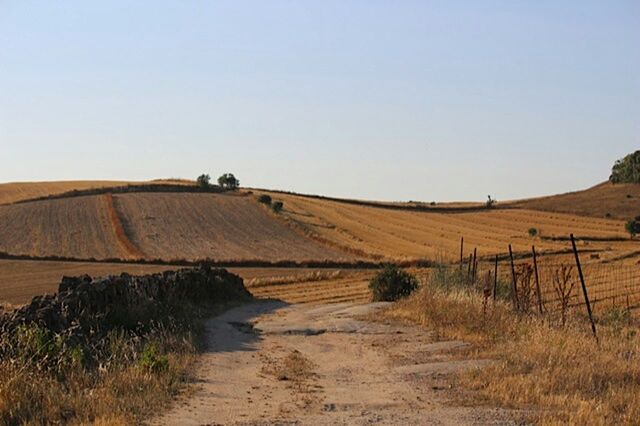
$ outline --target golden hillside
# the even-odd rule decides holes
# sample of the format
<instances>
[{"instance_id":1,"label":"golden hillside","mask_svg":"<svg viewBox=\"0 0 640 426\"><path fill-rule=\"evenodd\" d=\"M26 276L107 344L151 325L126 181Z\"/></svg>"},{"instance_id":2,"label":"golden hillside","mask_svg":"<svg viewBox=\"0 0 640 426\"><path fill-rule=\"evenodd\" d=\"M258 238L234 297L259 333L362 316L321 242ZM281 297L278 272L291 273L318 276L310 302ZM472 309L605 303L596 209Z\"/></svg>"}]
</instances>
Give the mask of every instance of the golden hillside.
<instances>
[{"instance_id":1,"label":"golden hillside","mask_svg":"<svg viewBox=\"0 0 640 426\"><path fill-rule=\"evenodd\" d=\"M608 217L623 220L627 220L640 215L640 184L614 184L606 182L585 190L538 198L516 201L511 204L518 207L547 211L567 213L579 215L603 218Z\"/></svg>"}]
</instances>

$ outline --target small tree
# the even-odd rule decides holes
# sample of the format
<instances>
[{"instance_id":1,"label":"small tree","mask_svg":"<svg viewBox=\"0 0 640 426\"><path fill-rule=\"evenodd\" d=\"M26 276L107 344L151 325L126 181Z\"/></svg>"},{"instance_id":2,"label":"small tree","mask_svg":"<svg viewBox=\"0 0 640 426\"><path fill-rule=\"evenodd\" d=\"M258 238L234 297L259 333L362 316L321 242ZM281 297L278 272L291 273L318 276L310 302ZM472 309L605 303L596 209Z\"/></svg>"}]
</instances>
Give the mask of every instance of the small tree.
<instances>
[{"instance_id":1,"label":"small tree","mask_svg":"<svg viewBox=\"0 0 640 426\"><path fill-rule=\"evenodd\" d=\"M272 197L266 194L263 194L259 196L258 199L259 202L267 205L271 205L272 201Z\"/></svg>"},{"instance_id":2,"label":"small tree","mask_svg":"<svg viewBox=\"0 0 640 426\"><path fill-rule=\"evenodd\" d=\"M240 184L240 181L231 173L225 173L218 178L218 182L219 186L227 189L234 190L238 188Z\"/></svg>"},{"instance_id":3,"label":"small tree","mask_svg":"<svg viewBox=\"0 0 640 426\"><path fill-rule=\"evenodd\" d=\"M369 288L372 293L373 301L395 301L410 294L418 288L418 281L416 277L401 269L394 265L387 265L369 282Z\"/></svg>"},{"instance_id":4,"label":"small tree","mask_svg":"<svg viewBox=\"0 0 640 426\"><path fill-rule=\"evenodd\" d=\"M492 199L490 195L488 195L488 198L486 202L486 208L491 209L489 208L493 208L497 201L498 200Z\"/></svg>"},{"instance_id":5,"label":"small tree","mask_svg":"<svg viewBox=\"0 0 640 426\"><path fill-rule=\"evenodd\" d=\"M199 176L198 177L196 181L198 187L205 189L210 187L210 176L207 174L203 174Z\"/></svg>"},{"instance_id":6,"label":"small tree","mask_svg":"<svg viewBox=\"0 0 640 426\"><path fill-rule=\"evenodd\" d=\"M280 213L283 208L283 202L281 201L276 201L271 204L271 205L272 210L276 213Z\"/></svg>"},{"instance_id":7,"label":"small tree","mask_svg":"<svg viewBox=\"0 0 640 426\"><path fill-rule=\"evenodd\" d=\"M635 238L636 235L640 233L640 216L638 216L634 219L630 220L625 224L625 228L630 235L632 239Z\"/></svg>"}]
</instances>

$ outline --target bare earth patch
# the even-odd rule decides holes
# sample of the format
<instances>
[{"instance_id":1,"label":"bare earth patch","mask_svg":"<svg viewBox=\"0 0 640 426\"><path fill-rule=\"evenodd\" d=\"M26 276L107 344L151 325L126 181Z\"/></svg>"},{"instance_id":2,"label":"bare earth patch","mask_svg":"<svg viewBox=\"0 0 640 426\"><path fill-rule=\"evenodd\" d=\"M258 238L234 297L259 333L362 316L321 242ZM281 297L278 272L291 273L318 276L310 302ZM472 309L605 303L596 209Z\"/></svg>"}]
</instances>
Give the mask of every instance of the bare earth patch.
<instances>
[{"instance_id":1,"label":"bare earth patch","mask_svg":"<svg viewBox=\"0 0 640 426\"><path fill-rule=\"evenodd\" d=\"M178 402L167 415L152 420L152 424L166 425L175 424L199 425L206 424L258 425L267 424L456 424L516 424L510 412L490 407L464 406L455 391L452 374L464 369L480 368L489 361L455 357L455 351L468 347L463 341L435 342L431 334L420 327L381 321L370 321L363 319L374 314L386 304L355 305L348 303L325 305L287 305L281 302L258 302L233 309L207 323L208 350L202 355L197 374L197 384L190 397Z\"/></svg>"}]
</instances>

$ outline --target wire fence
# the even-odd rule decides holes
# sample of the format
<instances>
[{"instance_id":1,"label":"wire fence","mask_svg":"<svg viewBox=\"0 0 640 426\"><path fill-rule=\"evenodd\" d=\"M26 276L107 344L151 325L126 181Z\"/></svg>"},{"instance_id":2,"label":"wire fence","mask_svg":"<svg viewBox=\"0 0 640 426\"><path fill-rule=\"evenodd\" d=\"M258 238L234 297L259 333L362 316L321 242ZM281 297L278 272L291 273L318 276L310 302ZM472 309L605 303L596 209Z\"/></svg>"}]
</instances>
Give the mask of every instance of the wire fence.
<instances>
[{"instance_id":1,"label":"wire fence","mask_svg":"<svg viewBox=\"0 0 640 426\"><path fill-rule=\"evenodd\" d=\"M470 284L480 287L488 285L498 287L493 291L507 292L521 310L541 311L551 313L574 307L584 306L586 302L582 289L576 260L568 257L564 260L540 258L534 259L533 251L530 258L521 258L516 261L508 261L481 262L473 255L468 258L464 258L460 266L467 275ZM615 308L625 309L636 317L640 311L640 264L604 263L587 263L580 265L592 310L596 316Z\"/></svg>"}]
</instances>

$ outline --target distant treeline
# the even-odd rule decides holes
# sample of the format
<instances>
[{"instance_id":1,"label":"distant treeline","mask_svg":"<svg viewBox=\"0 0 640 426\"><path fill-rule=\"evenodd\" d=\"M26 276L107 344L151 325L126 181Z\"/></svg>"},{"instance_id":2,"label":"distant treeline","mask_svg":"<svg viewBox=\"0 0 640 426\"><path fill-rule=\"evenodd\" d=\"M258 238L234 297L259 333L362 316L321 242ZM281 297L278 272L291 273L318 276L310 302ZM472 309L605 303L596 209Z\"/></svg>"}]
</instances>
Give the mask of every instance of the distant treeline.
<instances>
[{"instance_id":1,"label":"distant treeline","mask_svg":"<svg viewBox=\"0 0 640 426\"><path fill-rule=\"evenodd\" d=\"M68 198L72 197L96 195L110 193L115 194L145 192L172 192L195 193L220 193L230 191L230 189L225 188L215 185L211 185L207 187L200 187L195 185L163 184L131 184L122 186L108 187L102 187L68 191L61 193L27 199L18 201L12 204L19 204L38 201Z\"/></svg>"}]
</instances>

